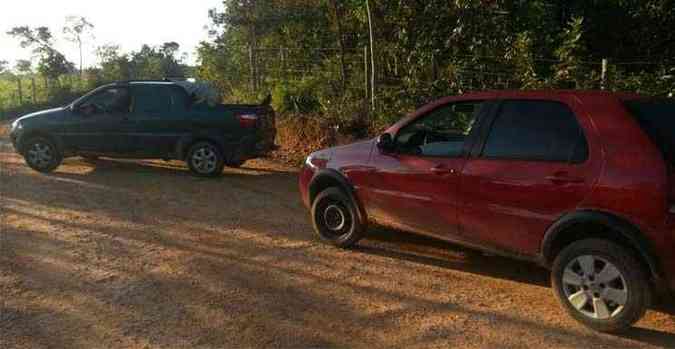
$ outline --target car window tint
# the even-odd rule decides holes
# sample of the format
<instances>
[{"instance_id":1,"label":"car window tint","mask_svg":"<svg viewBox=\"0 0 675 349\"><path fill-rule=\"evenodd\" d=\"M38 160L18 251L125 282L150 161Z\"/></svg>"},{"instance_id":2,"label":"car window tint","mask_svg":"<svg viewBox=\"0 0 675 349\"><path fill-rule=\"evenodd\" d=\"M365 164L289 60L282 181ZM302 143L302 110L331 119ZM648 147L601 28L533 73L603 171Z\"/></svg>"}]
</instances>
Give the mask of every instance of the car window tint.
<instances>
[{"instance_id":1,"label":"car window tint","mask_svg":"<svg viewBox=\"0 0 675 349\"><path fill-rule=\"evenodd\" d=\"M583 162L588 156L588 146L586 140L573 112L565 105L561 103L548 101L506 101L502 105L492 126L483 151L483 156L488 158L501 159L535 160L565 162Z\"/></svg>"},{"instance_id":2,"label":"car window tint","mask_svg":"<svg viewBox=\"0 0 675 349\"><path fill-rule=\"evenodd\" d=\"M427 115L402 128L398 133L396 139L397 151L404 154L438 157L459 157L463 152L465 141L471 131L482 102L462 102L443 106L434 110Z\"/></svg>"},{"instance_id":3,"label":"car window tint","mask_svg":"<svg viewBox=\"0 0 675 349\"><path fill-rule=\"evenodd\" d=\"M190 100L187 94L183 88L176 86L172 86L174 87L169 88L169 92L171 101L171 110L176 111L185 111L188 107L190 103Z\"/></svg>"},{"instance_id":4,"label":"car window tint","mask_svg":"<svg viewBox=\"0 0 675 349\"><path fill-rule=\"evenodd\" d=\"M95 106L99 112L105 112L128 113L129 111L130 100L129 93L127 88L108 88L92 96L86 103Z\"/></svg>"},{"instance_id":5,"label":"car window tint","mask_svg":"<svg viewBox=\"0 0 675 349\"><path fill-rule=\"evenodd\" d=\"M162 114L168 112L171 107L171 98L167 87L161 86L143 85L133 87L133 108L135 112L140 113Z\"/></svg>"},{"instance_id":6,"label":"car window tint","mask_svg":"<svg viewBox=\"0 0 675 349\"><path fill-rule=\"evenodd\" d=\"M649 136L663 152L665 156L670 162L675 163L675 101L667 99L649 99L647 100L636 100L626 102L627 107L636 118L641 126Z\"/></svg>"}]
</instances>

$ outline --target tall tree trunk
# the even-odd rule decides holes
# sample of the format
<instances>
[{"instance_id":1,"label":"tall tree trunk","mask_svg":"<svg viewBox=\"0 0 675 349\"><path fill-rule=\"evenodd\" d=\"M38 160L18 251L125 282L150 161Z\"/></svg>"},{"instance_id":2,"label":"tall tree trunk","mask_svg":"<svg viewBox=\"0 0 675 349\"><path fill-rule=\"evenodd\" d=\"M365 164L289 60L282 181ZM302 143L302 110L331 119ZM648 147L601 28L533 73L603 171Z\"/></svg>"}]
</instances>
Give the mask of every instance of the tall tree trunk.
<instances>
[{"instance_id":1,"label":"tall tree trunk","mask_svg":"<svg viewBox=\"0 0 675 349\"><path fill-rule=\"evenodd\" d=\"M80 40L78 40L79 49L80 61L80 67L79 71L80 79L81 81L83 74L83 58L82 45L82 41Z\"/></svg>"},{"instance_id":2,"label":"tall tree trunk","mask_svg":"<svg viewBox=\"0 0 675 349\"><path fill-rule=\"evenodd\" d=\"M36 85L35 78L33 75L31 78L31 86L32 96L32 100L34 104L37 103L36 92Z\"/></svg>"},{"instance_id":3,"label":"tall tree trunk","mask_svg":"<svg viewBox=\"0 0 675 349\"><path fill-rule=\"evenodd\" d=\"M251 17L249 20L248 26L249 34L248 32L249 56L249 60L251 75L251 83L252 91L254 94L258 92L258 86L259 80L257 62L257 29L255 21L255 18ZM252 17L256 10L256 1L252 1L248 3L248 7Z\"/></svg>"},{"instance_id":4,"label":"tall tree trunk","mask_svg":"<svg viewBox=\"0 0 675 349\"><path fill-rule=\"evenodd\" d=\"M340 59L341 77L342 81L342 92L344 93L346 89L347 79L348 79L345 61L345 49L343 32L342 23L342 12L339 5L337 0L330 0L333 7L336 23L338 42L339 51Z\"/></svg>"},{"instance_id":5,"label":"tall tree trunk","mask_svg":"<svg viewBox=\"0 0 675 349\"><path fill-rule=\"evenodd\" d=\"M257 81L255 63L255 50L253 46L249 45L249 59L250 73L251 75L250 80L251 86L251 90L254 95L257 91Z\"/></svg>"},{"instance_id":6,"label":"tall tree trunk","mask_svg":"<svg viewBox=\"0 0 675 349\"><path fill-rule=\"evenodd\" d=\"M373 25L371 8L370 4L370 0L366 0L366 4L368 17L369 31L370 42L371 58L371 107L374 111L376 106L375 101L375 83L376 71L374 54L374 42Z\"/></svg>"}]
</instances>

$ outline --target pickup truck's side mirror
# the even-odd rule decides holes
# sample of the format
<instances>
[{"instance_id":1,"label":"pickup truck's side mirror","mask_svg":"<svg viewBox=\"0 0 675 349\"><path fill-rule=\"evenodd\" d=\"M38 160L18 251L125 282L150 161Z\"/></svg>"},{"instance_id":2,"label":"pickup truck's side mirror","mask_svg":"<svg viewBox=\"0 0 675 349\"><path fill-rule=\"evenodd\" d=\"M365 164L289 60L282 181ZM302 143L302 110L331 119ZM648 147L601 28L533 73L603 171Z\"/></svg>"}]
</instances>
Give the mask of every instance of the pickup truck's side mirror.
<instances>
[{"instance_id":1,"label":"pickup truck's side mirror","mask_svg":"<svg viewBox=\"0 0 675 349\"><path fill-rule=\"evenodd\" d=\"M392 135L388 133L384 133L378 137L376 144L378 148L379 149L383 152L393 152L395 148L395 147Z\"/></svg>"}]
</instances>

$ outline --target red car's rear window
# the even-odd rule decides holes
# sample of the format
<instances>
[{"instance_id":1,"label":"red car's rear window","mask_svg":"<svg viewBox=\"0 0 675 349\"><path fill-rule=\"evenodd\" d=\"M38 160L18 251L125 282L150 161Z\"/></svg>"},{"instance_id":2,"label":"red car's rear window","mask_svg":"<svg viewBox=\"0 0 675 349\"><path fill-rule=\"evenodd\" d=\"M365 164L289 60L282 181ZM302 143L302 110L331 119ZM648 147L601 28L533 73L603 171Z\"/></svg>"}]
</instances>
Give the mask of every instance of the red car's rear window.
<instances>
[{"instance_id":1,"label":"red car's rear window","mask_svg":"<svg viewBox=\"0 0 675 349\"><path fill-rule=\"evenodd\" d=\"M675 163L675 100L671 99L636 99L634 100L628 100L624 102L629 111L634 115L642 127L650 137L661 149L666 157L671 163Z\"/></svg>"}]
</instances>

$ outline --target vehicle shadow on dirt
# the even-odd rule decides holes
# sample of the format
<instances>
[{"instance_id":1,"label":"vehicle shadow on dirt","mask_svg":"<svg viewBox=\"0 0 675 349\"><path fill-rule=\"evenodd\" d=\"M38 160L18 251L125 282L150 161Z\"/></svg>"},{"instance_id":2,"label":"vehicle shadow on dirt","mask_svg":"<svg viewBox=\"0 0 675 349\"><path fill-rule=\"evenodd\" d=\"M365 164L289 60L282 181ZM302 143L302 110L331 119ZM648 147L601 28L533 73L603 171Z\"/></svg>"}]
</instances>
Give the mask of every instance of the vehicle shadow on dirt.
<instances>
[{"instance_id":1,"label":"vehicle shadow on dirt","mask_svg":"<svg viewBox=\"0 0 675 349\"><path fill-rule=\"evenodd\" d=\"M297 189L297 172L262 169L249 166L238 169L227 169L223 176L218 178L200 178L194 177L182 167L169 163L99 160L86 175L56 172L53 176L84 181L101 185L111 185L110 177L116 177L116 188L123 186L135 193L157 181L159 176L163 180L169 180L175 184L174 188L183 185L207 186L211 195L206 200L216 207L221 206L224 197L228 197L229 189L236 187L258 195L254 199L272 201L284 205L284 210L275 215L285 215L297 221L302 228L300 234L295 234L294 238L312 242L316 241L307 217L306 209L300 204ZM374 227L369 230L367 237L356 250L360 252L466 272L541 286L549 287L548 272L530 263L486 255L451 243L394 230L384 227ZM238 223L244 228L251 228L251 222L242 221ZM199 220L199 216L190 218Z\"/></svg>"},{"instance_id":2,"label":"vehicle shadow on dirt","mask_svg":"<svg viewBox=\"0 0 675 349\"><path fill-rule=\"evenodd\" d=\"M550 275L549 271L532 263L486 254L444 241L405 232L385 227L377 226L369 229L366 241L357 246L355 250L364 253L399 260L460 271L479 275L535 285L550 288ZM635 327L626 333L617 336L663 348L675 348L675 334L641 327ZM671 297L665 296L650 307L654 311L675 317L675 300Z\"/></svg>"}]
</instances>

